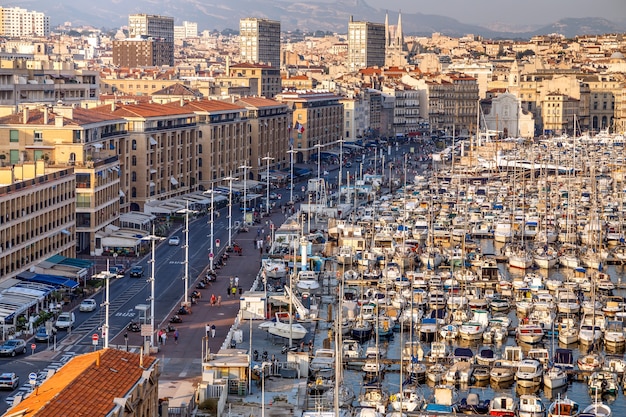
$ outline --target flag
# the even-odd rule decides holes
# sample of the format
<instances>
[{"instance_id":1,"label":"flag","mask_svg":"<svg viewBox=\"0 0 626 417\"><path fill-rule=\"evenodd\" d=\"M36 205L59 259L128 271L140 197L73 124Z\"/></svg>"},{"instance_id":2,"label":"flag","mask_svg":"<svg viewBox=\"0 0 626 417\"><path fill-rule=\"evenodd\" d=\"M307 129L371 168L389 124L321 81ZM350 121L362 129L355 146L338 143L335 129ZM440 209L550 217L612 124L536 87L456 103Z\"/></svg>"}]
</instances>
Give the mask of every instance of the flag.
<instances>
[{"instance_id":1,"label":"flag","mask_svg":"<svg viewBox=\"0 0 626 417\"><path fill-rule=\"evenodd\" d=\"M302 125L298 122L296 122L295 126L295 130L300 134L304 132L304 126Z\"/></svg>"}]
</instances>

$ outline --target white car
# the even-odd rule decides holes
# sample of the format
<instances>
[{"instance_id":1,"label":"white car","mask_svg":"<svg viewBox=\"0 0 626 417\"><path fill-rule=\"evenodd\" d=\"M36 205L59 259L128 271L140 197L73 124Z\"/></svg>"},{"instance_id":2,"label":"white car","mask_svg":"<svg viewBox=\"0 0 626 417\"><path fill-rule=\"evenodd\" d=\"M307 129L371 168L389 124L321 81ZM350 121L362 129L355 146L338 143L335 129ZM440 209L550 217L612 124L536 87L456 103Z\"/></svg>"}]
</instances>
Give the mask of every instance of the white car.
<instances>
[{"instance_id":1,"label":"white car","mask_svg":"<svg viewBox=\"0 0 626 417\"><path fill-rule=\"evenodd\" d=\"M75 321L75 317L73 312L64 312L59 315L55 324L56 329L61 329L65 330L69 329L73 326Z\"/></svg>"},{"instance_id":2,"label":"white car","mask_svg":"<svg viewBox=\"0 0 626 417\"><path fill-rule=\"evenodd\" d=\"M89 298L88 299L84 299L81 303L79 307L79 311L84 312L90 312L95 310L97 306L97 303L95 299Z\"/></svg>"},{"instance_id":3,"label":"white car","mask_svg":"<svg viewBox=\"0 0 626 417\"><path fill-rule=\"evenodd\" d=\"M173 236L169 238L168 244L171 246L176 246L180 245L180 237L176 236Z\"/></svg>"}]
</instances>

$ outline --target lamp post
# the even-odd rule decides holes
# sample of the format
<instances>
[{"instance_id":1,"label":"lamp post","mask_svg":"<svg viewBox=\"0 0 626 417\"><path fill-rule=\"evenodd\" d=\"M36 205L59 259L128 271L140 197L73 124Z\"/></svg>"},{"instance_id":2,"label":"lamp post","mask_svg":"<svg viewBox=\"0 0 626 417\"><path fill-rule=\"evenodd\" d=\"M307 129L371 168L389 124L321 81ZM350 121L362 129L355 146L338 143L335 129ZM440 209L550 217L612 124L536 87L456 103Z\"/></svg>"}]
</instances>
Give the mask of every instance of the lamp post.
<instances>
[{"instance_id":1,"label":"lamp post","mask_svg":"<svg viewBox=\"0 0 626 417\"><path fill-rule=\"evenodd\" d=\"M110 279L115 276L107 268L106 275L105 300L102 304L105 308L105 322L102 328L103 347L108 349L109 345L109 310L110 302L109 304L110 296Z\"/></svg>"},{"instance_id":2,"label":"lamp post","mask_svg":"<svg viewBox=\"0 0 626 417\"><path fill-rule=\"evenodd\" d=\"M252 319L251 304L248 300L246 303L246 310L249 316L249 348L248 357L249 361L248 372L248 394L251 394L252 382L251 374L252 368Z\"/></svg>"},{"instance_id":3,"label":"lamp post","mask_svg":"<svg viewBox=\"0 0 626 417\"><path fill-rule=\"evenodd\" d=\"M155 322L155 242L164 239L154 234L154 226L152 235L148 235L141 239L151 241L151 260L149 261L151 264L151 275L148 281L151 287L151 294L149 298L150 304L150 323L151 327L150 340L150 346L154 346Z\"/></svg>"},{"instance_id":4,"label":"lamp post","mask_svg":"<svg viewBox=\"0 0 626 417\"><path fill-rule=\"evenodd\" d=\"M338 182L338 204L342 203L341 202L341 190L342 176L343 156L343 143L344 141L345 140L341 139L339 140L340 146L339 169Z\"/></svg>"},{"instance_id":5,"label":"lamp post","mask_svg":"<svg viewBox=\"0 0 626 417\"><path fill-rule=\"evenodd\" d=\"M246 164L246 165L239 166L239 169L243 169L244 171L244 190L243 209L243 218L242 227L246 228L247 206L247 169L252 168Z\"/></svg>"},{"instance_id":6,"label":"lamp post","mask_svg":"<svg viewBox=\"0 0 626 417\"><path fill-rule=\"evenodd\" d=\"M186 208L178 211L181 214L185 213L185 239L184 250L185 248L184 275L183 279L184 281L184 286L183 303L187 305L187 299L189 280L189 213L195 213L195 211L189 209L189 203L187 200L186 204Z\"/></svg>"},{"instance_id":7,"label":"lamp post","mask_svg":"<svg viewBox=\"0 0 626 417\"><path fill-rule=\"evenodd\" d=\"M274 160L274 158L269 156L269 152L267 156L262 158L266 163L266 212L269 216L270 198L270 178L269 173L270 161Z\"/></svg>"},{"instance_id":8,"label":"lamp post","mask_svg":"<svg viewBox=\"0 0 626 417\"><path fill-rule=\"evenodd\" d=\"M293 199L294 179L293 169L294 163L294 154L298 152L294 149L290 149L290 150L286 152L290 154L290 176L291 180L290 185L291 183L290 192L290 198L289 202L293 204Z\"/></svg>"},{"instance_id":9,"label":"lamp post","mask_svg":"<svg viewBox=\"0 0 626 417\"><path fill-rule=\"evenodd\" d=\"M228 247L231 248L232 246L232 181L236 179L237 178L230 176L223 178L224 181L229 181L229 196L228 217Z\"/></svg>"},{"instance_id":10,"label":"lamp post","mask_svg":"<svg viewBox=\"0 0 626 417\"><path fill-rule=\"evenodd\" d=\"M211 190L204 191L204 194L211 193L211 205L209 221L210 225L210 251L209 255L210 267L210 271L213 272L214 268L214 191L212 187Z\"/></svg>"},{"instance_id":11,"label":"lamp post","mask_svg":"<svg viewBox=\"0 0 626 417\"><path fill-rule=\"evenodd\" d=\"M317 144L313 146L316 148L317 148L318 152L317 165L317 178L319 184L320 177L321 159L321 149L322 145L321 144Z\"/></svg>"}]
</instances>

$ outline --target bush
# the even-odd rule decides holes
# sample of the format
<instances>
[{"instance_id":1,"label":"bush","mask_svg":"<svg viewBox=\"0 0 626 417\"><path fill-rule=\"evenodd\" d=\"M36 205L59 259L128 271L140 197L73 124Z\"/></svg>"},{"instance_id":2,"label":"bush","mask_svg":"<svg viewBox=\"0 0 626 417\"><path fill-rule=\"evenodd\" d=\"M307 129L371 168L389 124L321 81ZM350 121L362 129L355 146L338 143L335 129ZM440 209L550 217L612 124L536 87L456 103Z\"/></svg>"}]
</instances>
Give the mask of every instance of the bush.
<instances>
[{"instance_id":1,"label":"bush","mask_svg":"<svg viewBox=\"0 0 626 417\"><path fill-rule=\"evenodd\" d=\"M218 398L211 398L207 399L199 404L198 407L199 409L213 413L217 413Z\"/></svg>"}]
</instances>

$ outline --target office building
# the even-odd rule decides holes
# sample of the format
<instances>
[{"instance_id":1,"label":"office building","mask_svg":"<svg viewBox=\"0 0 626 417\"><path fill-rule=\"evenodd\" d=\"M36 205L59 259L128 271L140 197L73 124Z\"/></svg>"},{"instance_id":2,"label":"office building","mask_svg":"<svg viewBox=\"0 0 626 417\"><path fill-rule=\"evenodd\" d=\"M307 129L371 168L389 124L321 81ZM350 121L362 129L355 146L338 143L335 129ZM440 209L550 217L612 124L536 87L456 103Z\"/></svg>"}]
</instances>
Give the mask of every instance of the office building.
<instances>
[{"instance_id":1,"label":"office building","mask_svg":"<svg viewBox=\"0 0 626 417\"><path fill-rule=\"evenodd\" d=\"M167 43L155 38L131 38L123 40L117 40L113 41L112 52L113 63L120 67L126 67L133 68L138 67L161 66L166 66L171 65L173 59L171 46Z\"/></svg>"},{"instance_id":2,"label":"office building","mask_svg":"<svg viewBox=\"0 0 626 417\"><path fill-rule=\"evenodd\" d=\"M50 35L50 30L49 17L40 12L30 11L17 7L0 7L0 35L8 37L28 37L33 36L42 37L46 37Z\"/></svg>"},{"instance_id":3,"label":"office building","mask_svg":"<svg viewBox=\"0 0 626 417\"><path fill-rule=\"evenodd\" d=\"M356 70L373 66L381 67L385 65L386 43L386 29L384 24L368 22L356 22L351 19L348 26L348 64L350 70Z\"/></svg>"},{"instance_id":4,"label":"office building","mask_svg":"<svg viewBox=\"0 0 626 417\"><path fill-rule=\"evenodd\" d=\"M273 67L280 68L280 22L266 19L250 18L240 19L240 51L242 61L252 63L262 63Z\"/></svg>"},{"instance_id":5,"label":"office building","mask_svg":"<svg viewBox=\"0 0 626 417\"><path fill-rule=\"evenodd\" d=\"M146 39L151 38L158 42L163 42L164 53L168 59L168 65L174 66L174 19L171 17L155 15L139 14L134 14L129 16L129 38L142 38Z\"/></svg>"}]
</instances>

